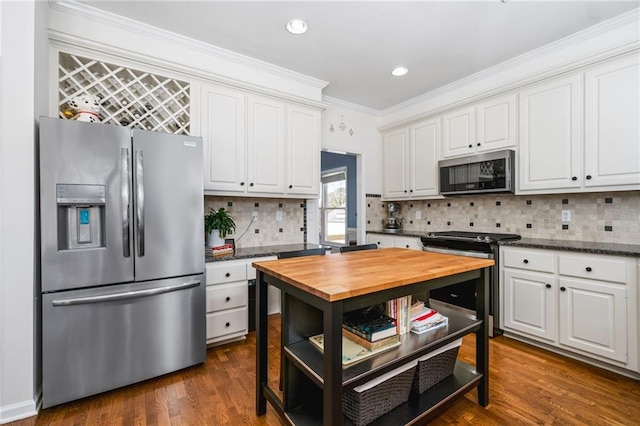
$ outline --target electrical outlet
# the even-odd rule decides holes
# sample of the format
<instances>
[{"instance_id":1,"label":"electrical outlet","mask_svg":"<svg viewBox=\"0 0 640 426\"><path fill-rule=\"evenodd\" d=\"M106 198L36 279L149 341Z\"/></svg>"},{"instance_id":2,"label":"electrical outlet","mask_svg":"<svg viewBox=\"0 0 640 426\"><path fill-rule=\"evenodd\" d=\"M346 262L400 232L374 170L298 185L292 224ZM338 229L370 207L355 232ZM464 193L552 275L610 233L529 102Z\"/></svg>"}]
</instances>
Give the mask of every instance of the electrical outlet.
<instances>
[{"instance_id":1,"label":"electrical outlet","mask_svg":"<svg viewBox=\"0 0 640 426\"><path fill-rule=\"evenodd\" d=\"M562 210L561 213L561 220L564 222L570 222L571 220L571 211L569 210Z\"/></svg>"},{"instance_id":2,"label":"electrical outlet","mask_svg":"<svg viewBox=\"0 0 640 426\"><path fill-rule=\"evenodd\" d=\"M259 212L256 211L252 212L252 219L255 221L259 220L258 219L258 213Z\"/></svg>"},{"instance_id":3,"label":"electrical outlet","mask_svg":"<svg viewBox=\"0 0 640 426\"><path fill-rule=\"evenodd\" d=\"M416 211L415 214L415 219L419 220L420 218L421 220L421 211Z\"/></svg>"},{"instance_id":4,"label":"electrical outlet","mask_svg":"<svg viewBox=\"0 0 640 426\"><path fill-rule=\"evenodd\" d=\"M283 219L283 214L282 210L277 210L276 213L276 221L282 221Z\"/></svg>"}]
</instances>

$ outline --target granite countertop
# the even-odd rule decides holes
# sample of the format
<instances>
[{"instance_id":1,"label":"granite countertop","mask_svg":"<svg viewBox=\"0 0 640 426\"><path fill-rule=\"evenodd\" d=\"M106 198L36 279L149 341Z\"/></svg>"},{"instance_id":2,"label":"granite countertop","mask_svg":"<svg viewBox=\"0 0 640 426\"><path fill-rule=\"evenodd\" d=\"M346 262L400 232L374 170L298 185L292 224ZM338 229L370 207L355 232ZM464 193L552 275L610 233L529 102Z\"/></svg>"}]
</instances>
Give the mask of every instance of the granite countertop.
<instances>
[{"instance_id":1,"label":"granite countertop","mask_svg":"<svg viewBox=\"0 0 640 426\"><path fill-rule=\"evenodd\" d=\"M274 256L281 252L302 250L323 247L323 245L307 243L301 243L297 244L275 245L257 247L237 248L234 253L225 256L213 257L210 249L205 248L205 262L212 262L242 259L246 259L263 257Z\"/></svg>"},{"instance_id":2,"label":"granite countertop","mask_svg":"<svg viewBox=\"0 0 640 426\"><path fill-rule=\"evenodd\" d=\"M499 243L500 245L522 247L546 249L572 251L586 253L612 255L629 256L636 257L640 256L640 244L625 244L613 243L595 242L575 241L563 240L543 239L523 238L516 241L504 241Z\"/></svg>"}]
</instances>

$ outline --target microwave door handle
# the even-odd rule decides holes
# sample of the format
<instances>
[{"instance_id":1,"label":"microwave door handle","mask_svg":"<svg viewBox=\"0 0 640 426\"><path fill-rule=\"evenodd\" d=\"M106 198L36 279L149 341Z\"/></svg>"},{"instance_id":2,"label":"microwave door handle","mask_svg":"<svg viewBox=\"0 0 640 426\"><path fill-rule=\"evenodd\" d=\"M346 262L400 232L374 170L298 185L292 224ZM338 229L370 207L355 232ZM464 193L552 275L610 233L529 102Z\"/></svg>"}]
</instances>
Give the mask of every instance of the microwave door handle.
<instances>
[{"instance_id":1,"label":"microwave door handle","mask_svg":"<svg viewBox=\"0 0 640 426\"><path fill-rule=\"evenodd\" d=\"M136 209L137 219L137 234L138 256L142 258L145 254L145 224L144 220L145 216L144 205L145 201L144 186L144 177L143 154L143 150L136 151L136 179L137 205Z\"/></svg>"},{"instance_id":2,"label":"microwave door handle","mask_svg":"<svg viewBox=\"0 0 640 426\"><path fill-rule=\"evenodd\" d=\"M130 257L130 241L129 237L130 233L130 219L129 212L130 202L129 204L130 196L130 177L129 150L126 148L121 148L121 194L122 216L122 226L123 248L123 256L126 258Z\"/></svg>"}]
</instances>

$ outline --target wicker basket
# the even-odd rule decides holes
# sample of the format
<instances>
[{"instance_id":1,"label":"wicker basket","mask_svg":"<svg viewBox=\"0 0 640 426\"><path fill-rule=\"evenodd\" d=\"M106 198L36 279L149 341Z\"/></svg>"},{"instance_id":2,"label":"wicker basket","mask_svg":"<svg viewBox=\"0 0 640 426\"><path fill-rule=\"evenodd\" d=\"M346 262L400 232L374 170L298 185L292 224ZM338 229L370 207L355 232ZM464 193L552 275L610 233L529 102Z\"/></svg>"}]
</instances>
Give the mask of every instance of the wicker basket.
<instances>
[{"instance_id":1,"label":"wicker basket","mask_svg":"<svg viewBox=\"0 0 640 426\"><path fill-rule=\"evenodd\" d=\"M405 402L408 401L414 376L416 370L417 362L414 361L390 372L377 379L355 388L346 391L343 395L343 414L357 426L362 426L366 425Z\"/></svg>"},{"instance_id":2,"label":"wicker basket","mask_svg":"<svg viewBox=\"0 0 640 426\"><path fill-rule=\"evenodd\" d=\"M418 367L414 379L412 388L416 391L422 393L452 374L455 364L462 339L457 340L437 350L418 360Z\"/></svg>"}]
</instances>

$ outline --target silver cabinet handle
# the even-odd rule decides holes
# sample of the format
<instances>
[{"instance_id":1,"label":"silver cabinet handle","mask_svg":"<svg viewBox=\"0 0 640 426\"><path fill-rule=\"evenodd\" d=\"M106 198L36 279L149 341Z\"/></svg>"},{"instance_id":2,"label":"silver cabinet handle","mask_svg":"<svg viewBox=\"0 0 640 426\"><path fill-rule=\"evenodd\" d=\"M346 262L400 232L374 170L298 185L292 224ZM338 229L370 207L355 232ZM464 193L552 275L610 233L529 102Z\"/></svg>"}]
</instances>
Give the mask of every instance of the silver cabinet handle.
<instances>
[{"instance_id":1,"label":"silver cabinet handle","mask_svg":"<svg viewBox=\"0 0 640 426\"><path fill-rule=\"evenodd\" d=\"M145 198L144 191L144 176L143 155L143 151L141 150L136 151L136 175L137 207L136 211L137 217L137 232L138 254L139 257L143 257L145 253L145 229L144 216L145 218L144 205Z\"/></svg>"},{"instance_id":2,"label":"silver cabinet handle","mask_svg":"<svg viewBox=\"0 0 640 426\"><path fill-rule=\"evenodd\" d=\"M151 296L177 291L183 290L199 286L201 281L194 281L173 286L126 292L106 295L86 297L70 299L56 300L52 300L52 306L65 306L85 304L118 301Z\"/></svg>"},{"instance_id":3,"label":"silver cabinet handle","mask_svg":"<svg viewBox=\"0 0 640 426\"><path fill-rule=\"evenodd\" d=\"M126 148L121 148L121 192L122 214L122 225L123 247L123 255L125 258L130 257L130 244L129 235L130 219L129 215L130 185L129 162L129 150Z\"/></svg>"}]
</instances>

